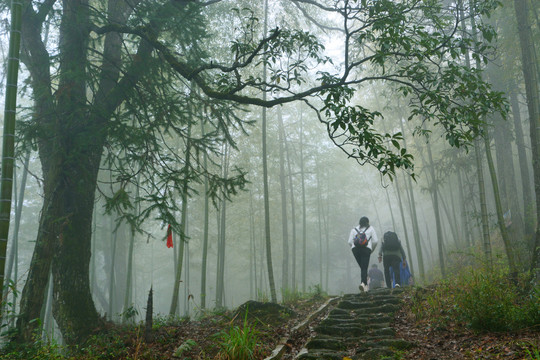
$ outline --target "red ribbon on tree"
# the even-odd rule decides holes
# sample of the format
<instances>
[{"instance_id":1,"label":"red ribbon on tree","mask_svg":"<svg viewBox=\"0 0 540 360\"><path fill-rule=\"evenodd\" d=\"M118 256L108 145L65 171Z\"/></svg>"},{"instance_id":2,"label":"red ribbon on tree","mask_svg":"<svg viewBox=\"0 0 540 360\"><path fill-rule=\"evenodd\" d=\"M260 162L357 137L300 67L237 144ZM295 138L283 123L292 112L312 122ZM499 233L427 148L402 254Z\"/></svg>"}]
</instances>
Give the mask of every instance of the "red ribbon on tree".
<instances>
[{"instance_id":1,"label":"red ribbon on tree","mask_svg":"<svg viewBox=\"0 0 540 360\"><path fill-rule=\"evenodd\" d=\"M171 226L169 223L167 230L167 240L166 244L167 248L172 248L173 246L172 231Z\"/></svg>"}]
</instances>

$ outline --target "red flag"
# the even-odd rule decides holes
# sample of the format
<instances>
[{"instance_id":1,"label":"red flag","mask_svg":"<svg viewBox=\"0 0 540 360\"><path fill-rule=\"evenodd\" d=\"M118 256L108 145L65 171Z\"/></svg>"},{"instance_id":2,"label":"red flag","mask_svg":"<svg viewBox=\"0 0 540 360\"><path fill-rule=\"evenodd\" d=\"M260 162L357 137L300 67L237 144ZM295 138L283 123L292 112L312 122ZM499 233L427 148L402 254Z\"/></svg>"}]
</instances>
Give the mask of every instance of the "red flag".
<instances>
[{"instance_id":1,"label":"red flag","mask_svg":"<svg viewBox=\"0 0 540 360\"><path fill-rule=\"evenodd\" d=\"M167 243L166 241L167 248L172 248L173 246L172 231L171 226L169 223L167 230Z\"/></svg>"}]
</instances>

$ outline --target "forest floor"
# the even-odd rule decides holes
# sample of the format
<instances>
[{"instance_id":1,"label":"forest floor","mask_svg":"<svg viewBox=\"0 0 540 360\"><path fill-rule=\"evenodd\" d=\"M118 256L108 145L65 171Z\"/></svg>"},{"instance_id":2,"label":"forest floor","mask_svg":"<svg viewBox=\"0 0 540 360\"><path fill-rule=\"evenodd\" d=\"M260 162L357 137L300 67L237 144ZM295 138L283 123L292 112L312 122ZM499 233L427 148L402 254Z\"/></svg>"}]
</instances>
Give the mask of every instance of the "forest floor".
<instances>
[{"instance_id":1,"label":"forest floor","mask_svg":"<svg viewBox=\"0 0 540 360\"><path fill-rule=\"evenodd\" d=\"M411 305L411 295L405 294L404 307L396 314L393 326L396 331L397 337L407 340L417 345L403 355L399 359L445 360L450 359L475 359L540 360L540 323L534 328L526 329L516 332L476 332L468 328L465 324L459 323L447 318L443 325L439 318L434 317L417 321ZM444 313L440 317L446 317Z\"/></svg>"},{"instance_id":2,"label":"forest floor","mask_svg":"<svg viewBox=\"0 0 540 360\"><path fill-rule=\"evenodd\" d=\"M132 325L119 325L109 324L106 329L99 329L87 344L80 346L75 356L59 356L58 351L42 348L31 354L14 353L0 355L0 359L75 359L79 360L112 359L176 359L191 360L224 359L267 359L278 345L285 343L286 352L281 359L292 360L313 334L313 330L335 305L325 296L313 295L308 298L298 299L285 305L253 302L248 302L248 317L243 306L233 311L207 313L197 319L173 319L157 316L153 320L152 341L144 342L144 324ZM405 291L403 306L396 314L392 326L396 331L396 336L415 344L410 350L395 353L393 359L445 360L450 359L505 359L512 360L525 359L540 360L540 326L512 333L508 332L502 333L490 332L478 333L468 329L465 325L453 321L443 314L418 320L414 312L413 291ZM253 351L253 357L243 357L238 351L245 345ZM312 318L305 328L299 329L298 325L306 322L307 318ZM236 349L236 356L226 356ZM258 321L245 321L254 318ZM328 304L322 311L324 304Z\"/></svg>"},{"instance_id":3,"label":"forest floor","mask_svg":"<svg viewBox=\"0 0 540 360\"><path fill-rule=\"evenodd\" d=\"M251 347L257 359L266 359L285 338L287 351L281 359L292 359L305 344L317 323L325 316L332 306L315 317L309 327L301 331L292 331L295 327L323 305L328 298L315 296L310 298L296 301L281 308L273 309L279 313L256 314L258 326L252 327L252 322L245 322L243 313L238 311L228 313L208 315L199 320L184 321L176 324L161 324L159 320L154 322L153 342L145 343L142 339L142 325L139 330L114 328L112 337L102 343L102 348L97 343L86 350L88 356L77 359L105 358L128 359L229 359L224 354L242 344L249 344L252 340ZM464 325L447 321L442 326L440 319L431 318L418 321L411 310L411 296L405 291L403 308L396 313L393 325L397 336L415 344L413 348L405 352L396 353L395 359L508 359L512 360L523 359L540 360L540 326L513 333L477 333L467 329ZM256 302L252 302L250 306L255 306Z\"/></svg>"}]
</instances>

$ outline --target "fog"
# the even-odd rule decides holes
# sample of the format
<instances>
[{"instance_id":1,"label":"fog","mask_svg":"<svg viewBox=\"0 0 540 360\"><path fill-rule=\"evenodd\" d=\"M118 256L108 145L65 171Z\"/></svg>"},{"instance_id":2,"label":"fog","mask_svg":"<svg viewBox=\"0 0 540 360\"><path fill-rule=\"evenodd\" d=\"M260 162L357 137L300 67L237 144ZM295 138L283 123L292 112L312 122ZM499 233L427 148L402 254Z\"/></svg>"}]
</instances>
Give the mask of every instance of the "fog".
<instances>
[{"instance_id":1,"label":"fog","mask_svg":"<svg viewBox=\"0 0 540 360\"><path fill-rule=\"evenodd\" d=\"M431 61L438 69L454 62L484 71L479 80L491 85L477 88L472 78L436 71L425 92L398 66L415 61L385 55L383 62L358 60L372 57L384 30L376 30L364 45L350 40L350 49L343 46L344 32L333 31L344 22L339 13L300 2L270 1L267 29L303 29L318 36L324 48L318 58L293 47L304 41L300 36L276 50L230 72L250 85L237 86L226 71L214 64L226 64L235 53L235 67L248 57L240 51L261 51L264 47L232 51L263 35L264 7L249 1L222 1L198 9L181 9L206 26L206 37L196 35L197 25L184 35L175 34L173 23L157 39L173 49L170 54L146 38L161 54L149 53L140 81L110 114L110 122L106 124L90 110L100 102L107 103L115 93L101 97L95 82L88 80L80 89L87 97L83 112L60 106L64 90L52 76L51 92L61 124L51 129L38 115L39 99L30 83L36 75L29 44L23 45L19 84L16 163L7 256L6 276L14 282L14 291L8 292L10 327L20 310L21 292L28 278L37 239L48 210L47 192L60 184L77 184L88 169L93 151L68 145L83 140L100 144L95 195L79 200L89 186L83 180L63 195L64 216L52 213L54 230L53 254L68 235L76 245L90 235L89 247L69 253L72 262L88 262L89 273L80 278L88 282L97 314L115 322L144 320L148 293L153 288L154 318L194 318L221 308L232 309L249 300L272 301L272 282L279 303L302 294L321 292L335 296L358 291L361 273L347 241L351 230L366 215L381 241L386 231L395 231L403 244L416 286L437 282L461 266L492 259L506 262L509 254L501 231L507 230L517 269L529 269L534 243L535 215L533 157L527 93L519 56L521 52L514 9L508 1L488 18L474 13L471 17L492 27L498 38L482 51L466 40L476 29L469 13L451 37L463 41L458 54ZM297 100L263 104L330 83L343 76L354 93L334 95L337 108L355 107L358 117L339 120L338 110L329 111L331 92L313 91ZM201 55L213 78L207 82L226 95L213 96L198 77L185 74L166 57L172 54L194 66L189 56L212 52L213 62ZM61 38L58 15L51 14L41 38L50 55L58 54ZM40 316L46 333L61 336L52 314L53 282L49 282ZM61 152L60 164L77 163L51 181L48 161ZM125 56L135 59L139 33L125 31ZM78 227L73 217L79 203L92 210L91 223ZM43 143L58 136L60 128L67 147L48 153ZM87 121L102 124L103 138L80 130ZM102 63L91 55L88 60L86 77L94 79ZM96 29L86 46L103 52L102 32ZM448 110L443 120L444 103L455 110L474 104L477 117ZM51 59L50 72L62 76L61 64ZM166 246L168 224L172 225L173 248ZM170 314L176 283L178 287L178 307ZM7 48L9 33L2 34L2 49ZM539 28L531 26L533 37L538 45ZM120 78L131 71L130 65L123 66ZM435 94L442 96L429 103L424 99ZM376 248L369 264L378 264ZM458 13L454 3L447 3L453 15ZM405 95L401 82L412 84ZM131 17L146 16L136 8ZM266 61L268 75L260 79ZM165 75L158 70L165 63L168 67ZM265 172L268 197L265 212ZM534 1L531 14L540 11ZM233 98L237 93L251 100ZM223 78L214 74L224 70ZM100 19L91 19L101 27Z\"/></svg>"}]
</instances>

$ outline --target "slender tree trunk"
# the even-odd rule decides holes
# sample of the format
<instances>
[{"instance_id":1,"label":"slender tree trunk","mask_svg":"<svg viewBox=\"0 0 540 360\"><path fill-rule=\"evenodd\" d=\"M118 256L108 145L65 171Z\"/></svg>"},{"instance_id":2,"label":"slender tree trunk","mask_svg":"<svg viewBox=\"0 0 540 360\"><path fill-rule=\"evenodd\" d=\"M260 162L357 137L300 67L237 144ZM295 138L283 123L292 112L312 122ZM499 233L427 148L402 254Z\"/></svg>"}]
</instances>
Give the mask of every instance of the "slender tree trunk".
<instances>
[{"instance_id":1,"label":"slender tree trunk","mask_svg":"<svg viewBox=\"0 0 540 360\"><path fill-rule=\"evenodd\" d=\"M22 17L23 7L21 1L12 1L11 8L11 19L7 74L5 102L2 153L0 184L0 284L5 284L4 273L6 263L7 247L9 232L13 183L13 171L15 160L14 152L15 142L15 119L17 99L17 89L19 66L19 59L21 39Z\"/></svg>"},{"instance_id":2,"label":"slender tree trunk","mask_svg":"<svg viewBox=\"0 0 540 360\"><path fill-rule=\"evenodd\" d=\"M444 279L446 276L445 261L444 257L443 244L443 234L441 221L439 208L438 191L438 181L435 174L434 164L432 155L431 146L428 140L426 146L428 154L429 165L431 177L431 191L433 198L433 205L436 224L437 238L439 260L439 264L441 269L441 274Z\"/></svg>"},{"instance_id":3,"label":"slender tree trunk","mask_svg":"<svg viewBox=\"0 0 540 360\"><path fill-rule=\"evenodd\" d=\"M376 203L372 194L372 192L369 192L370 199L374 210L376 215L376 219L379 229L382 229L380 230L381 232L383 228L381 222L381 218L378 212L378 208L377 203Z\"/></svg>"},{"instance_id":4,"label":"slender tree trunk","mask_svg":"<svg viewBox=\"0 0 540 360\"><path fill-rule=\"evenodd\" d=\"M201 276L201 308L204 309L206 308L206 303L207 291L206 289L207 273L208 241L209 237L208 230L209 232L209 195L208 197L209 185L208 179L209 178L205 177L204 182L204 208L203 231L203 246L202 253ZM207 167L208 161L206 152L203 155L203 163L205 170ZM205 132L204 128L204 124L205 123L201 122L201 135L204 136Z\"/></svg>"},{"instance_id":5,"label":"slender tree trunk","mask_svg":"<svg viewBox=\"0 0 540 360\"><path fill-rule=\"evenodd\" d=\"M394 216L392 208L392 203L391 205L390 198L388 192L388 188L385 188L385 193L387 201L387 205L388 205L391 217L392 222L392 226L395 232L397 229L397 225Z\"/></svg>"},{"instance_id":6,"label":"slender tree trunk","mask_svg":"<svg viewBox=\"0 0 540 360\"><path fill-rule=\"evenodd\" d=\"M411 216L413 231L414 240L415 240L416 253L418 261L420 276L421 281L424 281L425 277L424 264L422 249L420 242L420 232L418 224L418 219L414 194L414 190L412 184L411 178L407 177L405 186L408 191L408 196L410 203L411 212ZM404 147L407 148L404 129L403 120L400 120L401 132L402 130Z\"/></svg>"},{"instance_id":7,"label":"slender tree trunk","mask_svg":"<svg viewBox=\"0 0 540 360\"><path fill-rule=\"evenodd\" d=\"M30 155L30 151L28 151L24 163L24 168L19 191L19 195L15 197L16 210L15 213L15 219L10 256L9 256L7 265L2 298L2 314L4 314L5 310L6 301L9 294L8 281L13 280L13 288L11 289L13 293L12 310L16 309L17 299L17 271L14 271L14 277L12 274L13 269L17 267L18 261L18 238L21 218L22 214L26 185ZM0 319L5 318L2 315ZM15 189L15 196L16 194L16 186Z\"/></svg>"},{"instance_id":8,"label":"slender tree trunk","mask_svg":"<svg viewBox=\"0 0 540 360\"><path fill-rule=\"evenodd\" d=\"M464 194L464 190L462 176L462 170L459 168L457 168L457 175L456 175L458 182L459 198L459 202L461 209L461 221L462 225L459 233L464 237L466 247L470 247L472 245L471 238L471 233L469 230L469 226L467 214L466 209L466 203Z\"/></svg>"},{"instance_id":9,"label":"slender tree trunk","mask_svg":"<svg viewBox=\"0 0 540 360\"><path fill-rule=\"evenodd\" d=\"M183 182L183 187L181 197L182 201L181 218L179 235L177 259L178 259L175 277L175 282L173 288L173 293L169 315L175 315L179 310L179 290L181 281L183 260L184 256L184 249L186 241L186 227L188 207L189 174L190 168L191 144L189 139L191 135L191 127L188 130L188 139L186 144L185 159L185 164L183 172L184 177Z\"/></svg>"},{"instance_id":10,"label":"slender tree trunk","mask_svg":"<svg viewBox=\"0 0 540 360\"><path fill-rule=\"evenodd\" d=\"M128 258L126 282L126 289L125 293L123 310L124 318L124 322L129 320L128 314L126 312L129 307L132 300L133 288L132 284L133 274L133 257L135 238L135 230L132 225L130 228L130 238L128 254ZM141 176L137 175L136 182L135 195L135 199L139 199L140 187L140 177ZM139 205L137 204L135 211L135 215L138 216L139 214Z\"/></svg>"},{"instance_id":11,"label":"slender tree trunk","mask_svg":"<svg viewBox=\"0 0 540 360\"><path fill-rule=\"evenodd\" d=\"M254 217L253 196L250 190L249 198L250 196L250 211L249 215L250 227L250 273L249 271L250 279L250 298L253 299L255 298L256 294L255 292L257 288L257 278L256 274L257 270L257 266L256 255L257 255L255 243L255 226Z\"/></svg>"},{"instance_id":12,"label":"slender tree trunk","mask_svg":"<svg viewBox=\"0 0 540 360\"><path fill-rule=\"evenodd\" d=\"M528 256L528 247L524 237L524 223L518 199L518 190L514 168L514 164L512 152L507 150L512 148L511 139L508 135L511 131L509 124L497 115L494 120L494 137L497 166L497 171L501 195L501 202L502 210L509 218L504 220L509 222L508 226L511 231L513 247L516 251L514 254L514 260L521 258L524 252Z\"/></svg>"},{"instance_id":13,"label":"slender tree trunk","mask_svg":"<svg viewBox=\"0 0 540 360\"><path fill-rule=\"evenodd\" d=\"M225 288L224 284L225 278L225 271L226 227L226 218L227 200L223 193L221 203L221 208L218 217L219 231L218 238L219 236L218 249L218 263L216 281L216 306L219 308L224 306L224 292ZM223 178L227 179L228 175L229 157L229 152L228 147L225 143L223 154Z\"/></svg>"},{"instance_id":14,"label":"slender tree trunk","mask_svg":"<svg viewBox=\"0 0 540 360\"><path fill-rule=\"evenodd\" d=\"M285 137L281 107L278 107L279 137L279 148L280 170L280 182L281 198L282 220L282 229L283 245L282 249L283 253L282 266L282 292L289 289L288 281L289 275L289 240L288 227L287 204L286 184L284 147Z\"/></svg>"},{"instance_id":15,"label":"slender tree trunk","mask_svg":"<svg viewBox=\"0 0 540 360\"><path fill-rule=\"evenodd\" d=\"M300 118L300 169L301 177L302 199L302 292L306 293L306 272L307 250L306 246L307 244L307 207L306 202L305 179L304 165L303 146L303 125L302 118Z\"/></svg>"},{"instance_id":16,"label":"slender tree trunk","mask_svg":"<svg viewBox=\"0 0 540 360\"><path fill-rule=\"evenodd\" d=\"M488 220L487 206L485 190L485 185L483 171L483 165L481 159L480 147L481 145L479 140L475 139L474 145L477 170L477 175L479 188L481 220L482 226L483 247L486 260L490 267L492 264L492 259ZM470 57L468 51L465 55L466 68L471 68ZM462 31L464 37L471 36L466 33L465 24L466 23L462 22ZM476 31L476 27L474 21L474 13L471 17L471 25L474 31ZM472 10L475 7L473 3L474 0L468 0ZM461 6L461 0L457 1Z\"/></svg>"},{"instance_id":17,"label":"slender tree trunk","mask_svg":"<svg viewBox=\"0 0 540 360\"><path fill-rule=\"evenodd\" d=\"M115 289L116 288L115 281L115 271L116 253L118 234L119 227L115 229L112 216L110 217L111 243L111 251L109 283L108 313L108 319L111 320L113 319L113 308Z\"/></svg>"},{"instance_id":18,"label":"slender tree trunk","mask_svg":"<svg viewBox=\"0 0 540 360\"><path fill-rule=\"evenodd\" d=\"M503 216L502 208L498 183L492 156L490 148L490 140L489 138L487 124L484 124L484 144L486 152L486 156L492 184L499 228L505 247L511 273L517 274L517 269L514 258L513 249L508 234Z\"/></svg>"},{"instance_id":19,"label":"slender tree trunk","mask_svg":"<svg viewBox=\"0 0 540 360\"><path fill-rule=\"evenodd\" d=\"M291 212L292 234L292 250L291 255L292 259L291 278L291 289L297 289L296 276L296 263L297 253L296 248L297 242L296 233L296 212L294 192L292 168L289 149L288 142L286 136L284 136L285 151L286 153L288 172L289 188L291 204Z\"/></svg>"},{"instance_id":20,"label":"slender tree trunk","mask_svg":"<svg viewBox=\"0 0 540 360\"><path fill-rule=\"evenodd\" d=\"M49 276L49 281L47 287L47 294L43 313L41 318L42 320L43 331L42 332L42 340L46 342L48 337L49 333L51 333L54 328L54 321L52 318L52 312L53 290L53 285L52 272Z\"/></svg>"},{"instance_id":21,"label":"slender tree trunk","mask_svg":"<svg viewBox=\"0 0 540 360\"><path fill-rule=\"evenodd\" d=\"M491 243L490 245L489 227L488 220L487 203L485 191L485 184L484 180L482 160L479 148L481 143L477 140L475 140L475 146L474 144L477 170L478 183L479 187L480 203L480 207L482 230L483 246L485 257L488 263L492 265Z\"/></svg>"},{"instance_id":22,"label":"slender tree trunk","mask_svg":"<svg viewBox=\"0 0 540 360\"><path fill-rule=\"evenodd\" d=\"M513 274L517 274L517 270L514 258L513 249L510 243L510 241L503 217L500 192L491 151L488 125L486 119L484 119L483 132L484 145L486 154L486 158L491 178L498 222L499 228L505 247L511 272ZM476 33L477 29L474 16L471 16L471 25L473 38L476 42L477 35ZM476 57L476 69L480 71L481 67L480 59ZM476 0L473 0L469 3L476 2Z\"/></svg>"},{"instance_id":23,"label":"slender tree trunk","mask_svg":"<svg viewBox=\"0 0 540 360\"><path fill-rule=\"evenodd\" d=\"M411 253L411 245L409 239L405 216L405 213L403 208L403 204L401 196L401 192L398 180L398 176L396 176L394 180L395 184L395 191L397 195L399 208L402 221L403 229L407 250L408 261L410 268L411 274L415 274Z\"/></svg>"},{"instance_id":24,"label":"slender tree trunk","mask_svg":"<svg viewBox=\"0 0 540 360\"><path fill-rule=\"evenodd\" d=\"M317 213L318 221L319 245L319 283L322 290L323 282L323 242L322 219L322 208L321 191L319 167L316 163L316 175L317 197L317 209L318 207Z\"/></svg>"},{"instance_id":25,"label":"slender tree trunk","mask_svg":"<svg viewBox=\"0 0 540 360\"><path fill-rule=\"evenodd\" d=\"M269 189L268 181L267 150L267 138L266 134L267 130L267 119L266 108L263 106L262 113L262 139L263 173L264 198L265 216L265 229L266 249L267 259L268 275L271 297L271 301L275 303L277 302L276 290L275 285L273 271L273 267L271 247L270 220ZM264 36L266 38L268 22L268 0L265 0ZM266 79L267 75L266 61L263 67L263 79ZM263 93L263 100L266 101L266 90Z\"/></svg>"},{"instance_id":26,"label":"slender tree trunk","mask_svg":"<svg viewBox=\"0 0 540 360\"><path fill-rule=\"evenodd\" d=\"M540 182L540 95L538 81L539 77L537 63L535 60L536 52L528 15L529 14L528 3L526 0L514 0L514 7L515 9L522 56L522 69L525 81L526 94L530 120L530 130L535 193L536 203L536 230L531 267L532 272L536 273L540 267Z\"/></svg>"},{"instance_id":27,"label":"slender tree trunk","mask_svg":"<svg viewBox=\"0 0 540 360\"><path fill-rule=\"evenodd\" d=\"M533 239L535 218L534 217L534 198L531 191L529 168L530 161L528 160L525 146L519 102L516 94L517 90L514 86L510 92L510 96L516 141L519 162L520 166L519 166L521 177L524 221L524 230L525 234L528 238ZM531 242L531 249L533 244Z\"/></svg>"},{"instance_id":28,"label":"slender tree trunk","mask_svg":"<svg viewBox=\"0 0 540 360\"><path fill-rule=\"evenodd\" d=\"M452 217L452 212L450 211L450 207L447 205L443 195L442 194L439 188L437 187L438 194L441 206L445 213L448 225L456 246L461 246L461 244L459 244L459 238L457 229L457 225L455 221L455 217L453 220ZM446 231L443 233L447 233Z\"/></svg>"}]
</instances>

